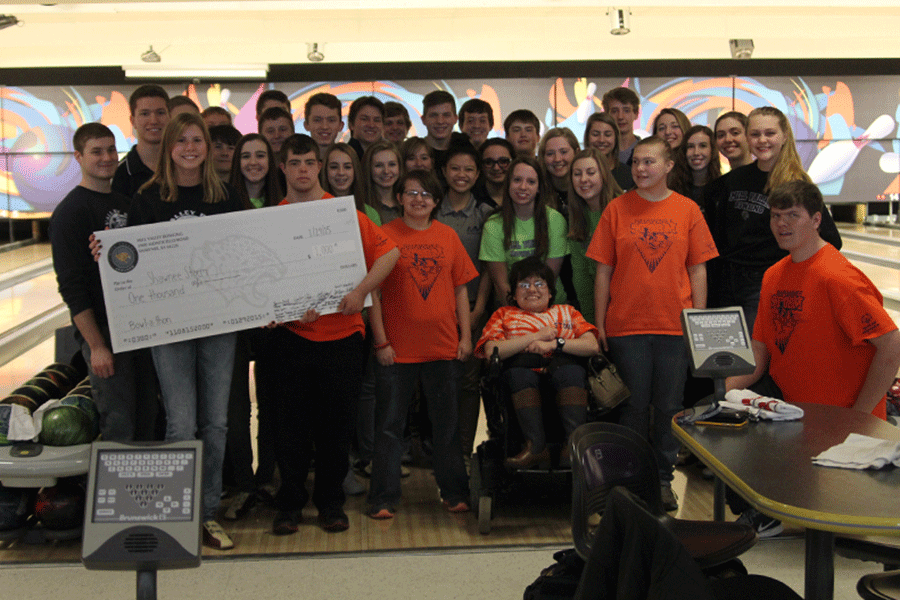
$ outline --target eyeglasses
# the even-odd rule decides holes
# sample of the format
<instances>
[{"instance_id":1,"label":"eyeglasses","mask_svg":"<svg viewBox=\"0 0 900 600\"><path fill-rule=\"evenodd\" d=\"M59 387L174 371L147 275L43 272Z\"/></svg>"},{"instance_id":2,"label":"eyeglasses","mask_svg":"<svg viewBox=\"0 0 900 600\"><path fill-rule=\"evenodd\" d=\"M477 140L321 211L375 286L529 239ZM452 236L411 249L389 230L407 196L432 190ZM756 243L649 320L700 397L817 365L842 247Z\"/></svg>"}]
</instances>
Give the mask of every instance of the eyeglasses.
<instances>
[{"instance_id":1,"label":"eyeglasses","mask_svg":"<svg viewBox=\"0 0 900 600\"><path fill-rule=\"evenodd\" d=\"M504 157L498 159L486 158L482 160L482 164L484 167L489 169L495 166L500 166L501 168L505 168L509 166L512 160L511 158Z\"/></svg>"},{"instance_id":2,"label":"eyeglasses","mask_svg":"<svg viewBox=\"0 0 900 600\"><path fill-rule=\"evenodd\" d=\"M519 289L526 290L530 289L533 287L539 291L547 288L547 284L544 280L539 280L533 282L521 281L517 284Z\"/></svg>"},{"instance_id":3,"label":"eyeglasses","mask_svg":"<svg viewBox=\"0 0 900 600\"><path fill-rule=\"evenodd\" d=\"M412 190L406 190L402 193L406 196L414 199L415 198L420 197L424 200L428 200L433 198L433 194L426 191Z\"/></svg>"}]
</instances>

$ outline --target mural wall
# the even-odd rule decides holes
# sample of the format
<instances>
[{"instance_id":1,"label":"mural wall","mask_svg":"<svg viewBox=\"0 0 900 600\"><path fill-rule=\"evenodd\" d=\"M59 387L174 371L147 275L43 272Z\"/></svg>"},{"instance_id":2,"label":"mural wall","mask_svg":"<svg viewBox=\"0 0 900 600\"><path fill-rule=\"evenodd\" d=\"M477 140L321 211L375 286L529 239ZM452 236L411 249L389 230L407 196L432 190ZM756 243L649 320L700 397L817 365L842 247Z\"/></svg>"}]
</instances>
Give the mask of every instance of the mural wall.
<instances>
[{"instance_id":1,"label":"mural wall","mask_svg":"<svg viewBox=\"0 0 900 600\"><path fill-rule=\"evenodd\" d=\"M684 111L694 124L712 124L721 112L735 109L746 113L757 106L772 105L786 113L791 121L804 165L830 202L871 202L897 199L900 192L900 102L900 77L848 77L834 78L788 76L759 78L686 77L673 79L633 78L523 79L293 83L165 86L170 94L188 94L200 107L221 106L233 113L235 126L244 133L256 131L255 106L257 96L269 86L282 90L291 98L296 131L303 132L304 101L312 94L326 90L343 100L345 116L350 103L359 96L371 95L405 104L414 123L409 135L425 135L420 116L424 94L441 88L456 96L458 105L470 98L479 97L494 106L495 123L492 135L503 136L502 119L514 109L529 108L543 121L543 127L566 126L581 140L588 115L601 110L600 99L605 91L619 85L634 89L641 99L641 112L634 128L644 136L661 108L674 107ZM128 96L136 86L108 87L0 87L0 218L44 218L80 179L80 171L72 153L72 134L81 123L100 120L114 131L119 151L124 154L136 141L129 121Z\"/></svg>"}]
</instances>

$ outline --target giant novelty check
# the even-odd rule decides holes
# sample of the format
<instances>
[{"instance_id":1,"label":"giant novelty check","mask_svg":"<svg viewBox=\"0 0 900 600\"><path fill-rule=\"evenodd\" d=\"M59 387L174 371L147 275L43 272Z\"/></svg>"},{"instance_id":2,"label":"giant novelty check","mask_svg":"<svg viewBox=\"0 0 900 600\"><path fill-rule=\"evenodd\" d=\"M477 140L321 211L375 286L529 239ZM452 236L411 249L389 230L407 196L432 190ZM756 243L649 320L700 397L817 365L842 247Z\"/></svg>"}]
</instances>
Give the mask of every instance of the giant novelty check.
<instances>
[{"instance_id":1,"label":"giant novelty check","mask_svg":"<svg viewBox=\"0 0 900 600\"><path fill-rule=\"evenodd\" d=\"M273 322L297 320L311 307L321 314L334 313L343 297L360 283L367 273L355 206L352 196L95 232L104 249L99 264L114 353L251 328Z\"/></svg>"}]
</instances>

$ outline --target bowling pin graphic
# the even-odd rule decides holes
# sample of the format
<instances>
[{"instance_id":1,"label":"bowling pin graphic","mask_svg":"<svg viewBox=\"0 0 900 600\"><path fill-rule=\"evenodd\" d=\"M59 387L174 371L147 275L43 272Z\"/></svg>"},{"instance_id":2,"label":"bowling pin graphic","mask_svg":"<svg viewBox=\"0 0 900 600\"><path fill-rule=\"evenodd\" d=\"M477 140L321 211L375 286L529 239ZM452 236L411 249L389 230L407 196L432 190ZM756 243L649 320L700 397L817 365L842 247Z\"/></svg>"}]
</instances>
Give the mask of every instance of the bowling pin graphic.
<instances>
[{"instance_id":1,"label":"bowling pin graphic","mask_svg":"<svg viewBox=\"0 0 900 600\"><path fill-rule=\"evenodd\" d=\"M889 174L900 174L900 154L893 152L886 152L881 157L879 161L879 166L882 171Z\"/></svg>"},{"instance_id":2,"label":"bowling pin graphic","mask_svg":"<svg viewBox=\"0 0 900 600\"><path fill-rule=\"evenodd\" d=\"M853 164L861 149L867 145L871 140L885 137L893 130L895 122L889 115L880 115L858 139L833 142L827 146L817 155L808 169L808 173L814 183L821 184L835 180L845 175Z\"/></svg>"},{"instance_id":3,"label":"bowling pin graphic","mask_svg":"<svg viewBox=\"0 0 900 600\"><path fill-rule=\"evenodd\" d=\"M576 111L576 116L578 123L585 123L587 119L594 111L594 97L597 87L595 83L591 82L587 86L585 99L580 103Z\"/></svg>"}]
</instances>

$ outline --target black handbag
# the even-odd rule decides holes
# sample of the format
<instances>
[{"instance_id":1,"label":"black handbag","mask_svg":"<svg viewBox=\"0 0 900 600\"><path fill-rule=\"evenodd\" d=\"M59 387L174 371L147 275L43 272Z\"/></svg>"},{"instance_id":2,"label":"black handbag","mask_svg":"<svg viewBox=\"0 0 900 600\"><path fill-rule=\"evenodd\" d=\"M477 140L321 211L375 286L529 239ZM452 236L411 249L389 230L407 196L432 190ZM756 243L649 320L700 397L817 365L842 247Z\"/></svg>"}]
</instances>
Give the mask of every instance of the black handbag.
<instances>
[{"instance_id":1,"label":"black handbag","mask_svg":"<svg viewBox=\"0 0 900 600\"><path fill-rule=\"evenodd\" d=\"M597 405L604 410L611 410L630 397L630 391L618 373L614 364L601 352L588 360L588 376L591 392Z\"/></svg>"}]
</instances>

